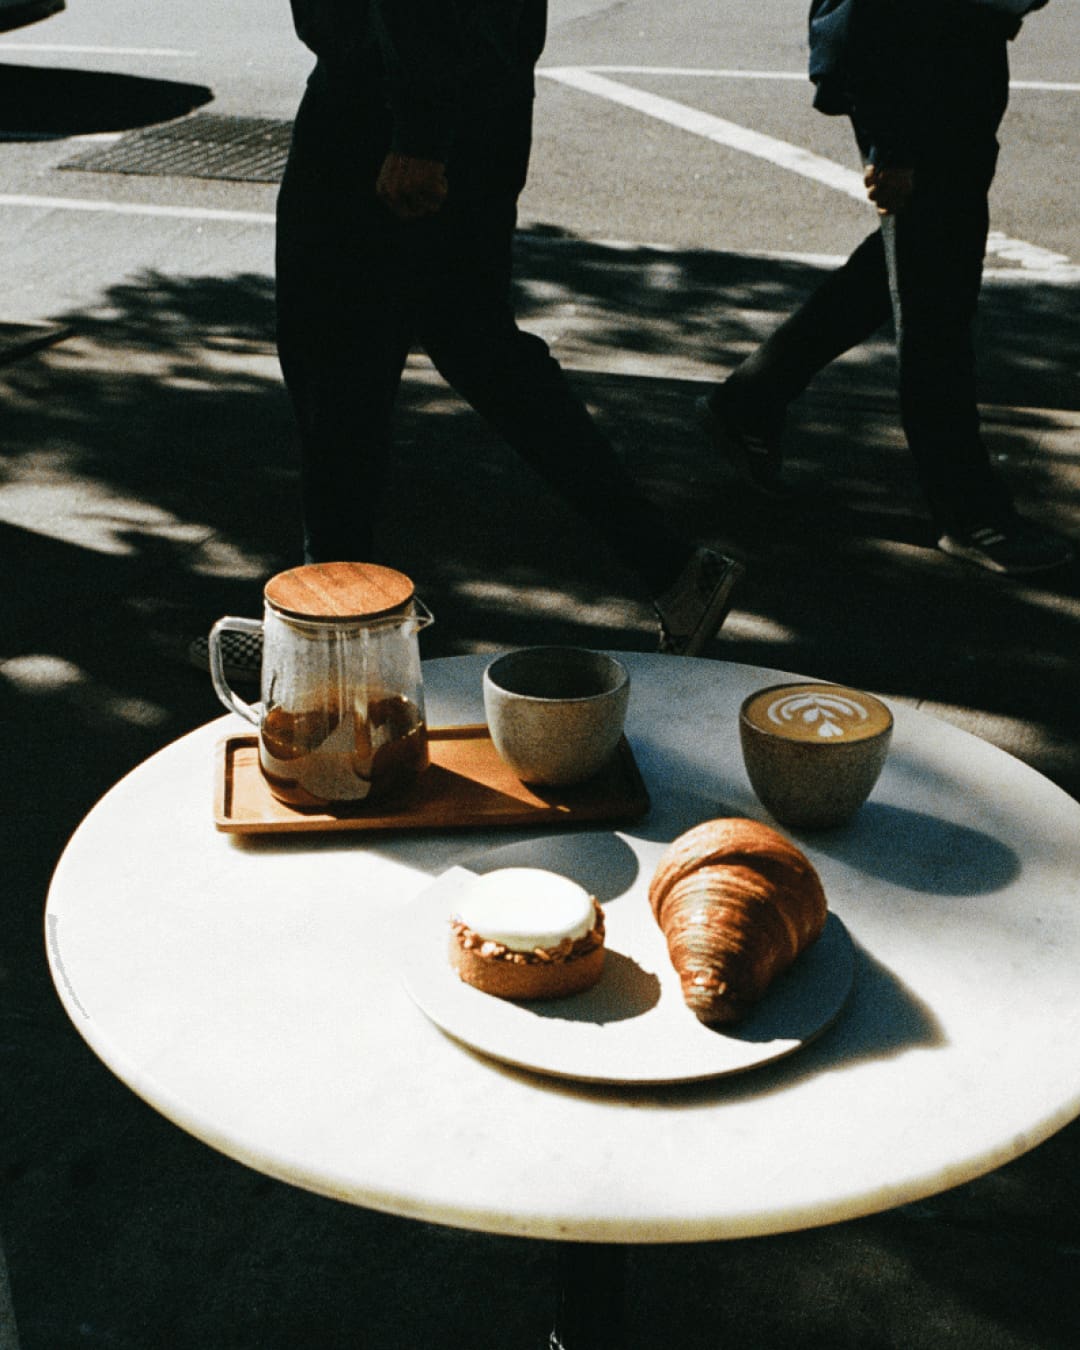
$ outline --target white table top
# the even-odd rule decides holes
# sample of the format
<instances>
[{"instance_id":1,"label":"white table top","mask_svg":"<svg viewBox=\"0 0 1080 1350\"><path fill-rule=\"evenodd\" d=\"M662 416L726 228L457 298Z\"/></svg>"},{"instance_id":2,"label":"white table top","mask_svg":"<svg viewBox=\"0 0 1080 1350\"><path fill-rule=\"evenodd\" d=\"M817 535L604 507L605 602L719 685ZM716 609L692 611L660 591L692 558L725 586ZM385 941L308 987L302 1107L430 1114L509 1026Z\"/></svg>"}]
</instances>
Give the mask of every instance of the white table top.
<instances>
[{"instance_id":1,"label":"white table top","mask_svg":"<svg viewBox=\"0 0 1080 1350\"><path fill-rule=\"evenodd\" d=\"M380 837L352 834L242 839L215 831L210 803L214 744L247 725L225 717L170 745L114 787L81 824L57 867L46 910L47 945L56 988L73 1022L100 1058L140 1096L194 1136L261 1171L314 1191L395 1214L511 1235L619 1242L684 1241L761 1235L847 1219L913 1200L982 1174L1031 1148L1080 1113L1080 805L1028 767L982 741L887 698L897 720L890 760L870 800L853 823L829 834L799 836L856 948L855 990L839 1021L816 1042L777 1063L731 1078L659 1087L590 1085L543 1077L484 1057L445 1035L415 1006L399 976L409 951L394 949L397 916L450 865L533 836L526 831ZM766 816L749 789L738 748L736 711L747 692L785 677L785 672L699 660L624 654L633 679L627 731L654 803L643 822L603 833L633 871L682 830L713 815ZM480 672L489 657L440 659L424 666L431 725L482 721Z\"/></svg>"}]
</instances>

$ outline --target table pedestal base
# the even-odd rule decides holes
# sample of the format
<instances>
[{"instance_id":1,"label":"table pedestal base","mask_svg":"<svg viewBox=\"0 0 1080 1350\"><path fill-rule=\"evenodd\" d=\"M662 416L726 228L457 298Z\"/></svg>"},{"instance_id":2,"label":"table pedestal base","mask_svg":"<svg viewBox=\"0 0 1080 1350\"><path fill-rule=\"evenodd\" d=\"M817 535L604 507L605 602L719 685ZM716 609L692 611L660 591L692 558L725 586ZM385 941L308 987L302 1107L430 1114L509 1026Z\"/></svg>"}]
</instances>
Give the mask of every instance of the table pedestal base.
<instances>
[{"instance_id":1,"label":"table pedestal base","mask_svg":"<svg viewBox=\"0 0 1080 1350\"><path fill-rule=\"evenodd\" d=\"M625 1342L625 1297L627 1249L619 1245L583 1243L562 1243L558 1251L558 1296L554 1328L550 1335L547 1350L623 1350Z\"/></svg>"}]
</instances>

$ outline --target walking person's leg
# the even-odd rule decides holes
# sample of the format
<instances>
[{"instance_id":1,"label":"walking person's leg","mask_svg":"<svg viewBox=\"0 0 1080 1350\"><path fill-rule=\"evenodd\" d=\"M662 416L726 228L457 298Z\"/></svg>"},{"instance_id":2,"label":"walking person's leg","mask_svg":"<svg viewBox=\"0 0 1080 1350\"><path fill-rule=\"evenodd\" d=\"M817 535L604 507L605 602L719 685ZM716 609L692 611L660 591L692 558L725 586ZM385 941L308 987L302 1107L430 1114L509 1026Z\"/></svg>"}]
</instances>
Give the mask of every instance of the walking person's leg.
<instances>
[{"instance_id":1,"label":"walking person's leg","mask_svg":"<svg viewBox=\"0 0 1080 1350\"><path fill-rule=\"evenodd\" d=\"M1005 38L977 23L962 29L947 57L952 84L942 82L942 122L947 135L923 148L914 163L912 196L898 213L884 215L881 222L897 345L898 383L903 429L933 520L940 549L998 573L1030 573L1061 565L1073 557L1070 545L1017 514L1010 490L994 469L980 432L974 332L989 225L988 195L995 173L998 150L996 133L1008 99L1008 67Z\"/></svg>"},{"instance_id":2,"label":"walking person's leg","mask_svg":"<svg viewBox=\"0 0 1080 1350\"><path fill-rule=\"evenodd\" d=\"M699 400L698 411L702 426L718 450L733 463L741 476L761 491L781 494L782 438L788 405L804 391L816 374L845 352L867 339L885 323L890 313L888 279L880 234L874 231L839 268L828 275L809 296L755 351L735 368L724 383Z\"/></svg>"},{"instance_id":3,"label":"walking person's leg","mask_svg":"<svg viewBox=\"0 0 1080 1350\"><path fill-rule=\"evenodd\" d=\"M976 174L962 165L920 164L911 201L899 214L883 216L881 226L890 283L898 357L898 385L903 429L932 515L940 530L963 529L977 522L1010 513L1010 497L994 473L981 436L977 401L973 326L981 282L982 262L988 228L987 194L990 173Z\"/></svg>"},{"instance_id":4,"label":"walking person's leg","mask_svg":"<svg viewBox=\"0 0 1080 1350\"><path fill-rule=\"evenodd\" d=\"M276 258L277 345L281 367L294 412L300 452L304 557L306 562L373 558L373 532L379 515L391 449L393 405L411 340L409 309L396 281L402 268L403 232L374 197L374 184L390 133L377 112L352 124L363 128L352 144L345 173L335 131L343 115L315 77L297 114L290 156L279 195Z\"/></svg>"},{"instance_id":5,"label":"walking person's leg","mask_svg":"<svg viewBox=\"0 0 1080 1350\"><path fill-rule=\"evenodd\" d=\"M661 511L644 497L610 443L603 436L542 340L517 328L510 301L511 251L516 208L513 196L501 194L449 201L440 224L439 247L447 251L442 283L430 289L420 323L420 340L442 375L467 400L645 583L657 601L664 649L694 655L714 635L725 617L734 586L743 570L739 561L719 551L696 548L671 527Z\"/></svg>"},{"instance_id":6,"label":"walking person's leg","mask_svg":"<svg viewBox=\"0 0 1080 1350\"><path fill-rule=\"evenodd\" d=\"M294 410L301 464L301 503L304 561L372 560L375 528L380 515L392 445L392 408L409 347L409 333L396 309L359 298L359 286L350 280L351 258L324 254L315 258L278 253L278 345L280 364Z\"/></svg>"}]
</instances>

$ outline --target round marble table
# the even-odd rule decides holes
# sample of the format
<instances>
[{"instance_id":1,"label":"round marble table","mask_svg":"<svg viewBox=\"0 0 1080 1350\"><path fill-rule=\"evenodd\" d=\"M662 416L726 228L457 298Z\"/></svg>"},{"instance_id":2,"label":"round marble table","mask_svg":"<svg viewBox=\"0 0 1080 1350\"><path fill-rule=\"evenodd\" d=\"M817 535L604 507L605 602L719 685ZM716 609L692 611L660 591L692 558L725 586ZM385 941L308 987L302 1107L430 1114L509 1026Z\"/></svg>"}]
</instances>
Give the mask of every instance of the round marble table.
<instances>
[{"instance_id":1,"label":"round marble table","mask_svg":"<svg viewBox=\"0 0 1080 1350\"><path fill-rule=\"evenodd\" d=\"M415 1005L400 976L410 952L398 922L413 898L455 863L531 837L525 830L239 837L216 831L210 809L215 743L246 725L224 717L168 746L109 791L78 829L58 865L47 902L47 945L56 988L71 1019L98 1056L141 1097L197 1138L264 1173L337 1199L414 1218L510 1235L600 1243L679 1242L763 1235L839 1221L925 1197L1014 1159L1080 1114L1080 884L1077 871L1080 805L1020 761L886 695L897 721L890 758L874 792L852 824L824 834L792 834L813 860L855 949L855 988L838 1021L815 1042L768 1066L713 1080L645 1086L592 1084L541 1076L483 1056L446 1035ZM624 857L623 888L648 852L702 819L730 814L769 819L747 784L738 747L736 711L747 692L786 677L785 672L718 662L623 654L633 679L627 733L653 802L649 814L630 826L596 827ZM426 662L428 713L432 726L482 721L481 674L487 656Z\"/></svg>"}]
</instances>

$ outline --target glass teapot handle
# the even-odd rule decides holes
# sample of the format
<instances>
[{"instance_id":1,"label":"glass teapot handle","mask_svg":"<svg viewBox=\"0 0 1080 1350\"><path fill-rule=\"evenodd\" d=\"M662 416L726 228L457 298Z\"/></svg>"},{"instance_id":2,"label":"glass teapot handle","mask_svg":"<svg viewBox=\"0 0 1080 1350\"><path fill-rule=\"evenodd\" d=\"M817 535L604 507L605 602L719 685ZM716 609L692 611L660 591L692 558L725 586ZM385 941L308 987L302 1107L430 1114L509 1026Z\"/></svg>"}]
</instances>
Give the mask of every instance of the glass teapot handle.
<instances>
[{"instance_id":1,"label":"glass teapot handle","mask_svg":"<svg viewBox=\"0 0 1080 1350\"><path fill-rule=\"evenodd\" d=\"M263 625L259 620L227 616L216 621L209 635L209 658L211 675L215 691L225 707L256 726L260 724L260 713L256 708L239 698L226 679L220 638L225 631L233 631L253 634L262 633Z\"/></svg>"}]
</instances>

